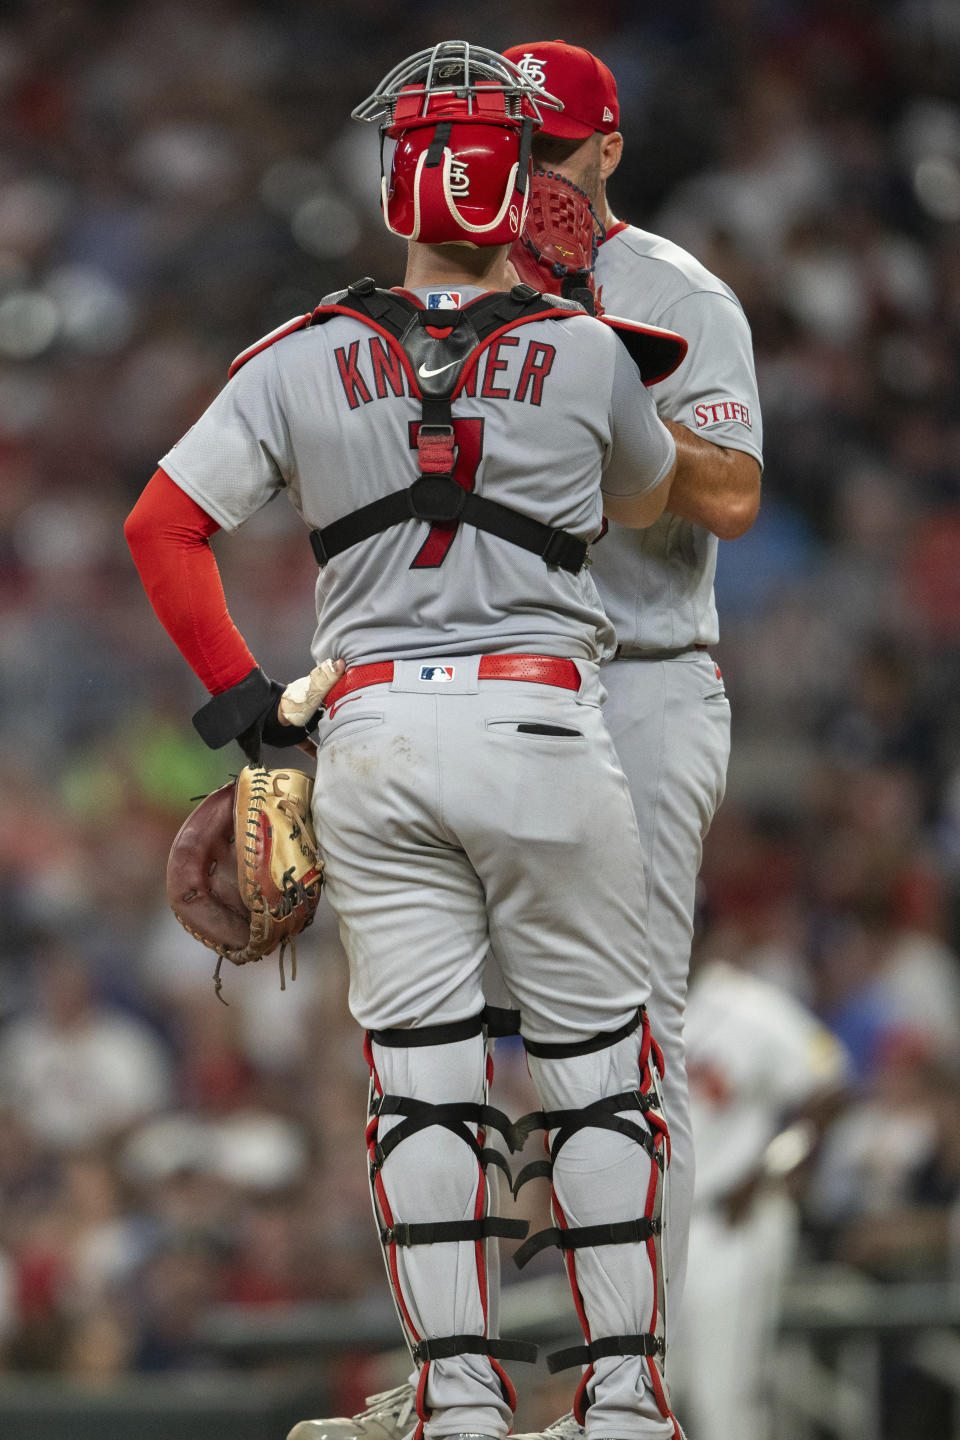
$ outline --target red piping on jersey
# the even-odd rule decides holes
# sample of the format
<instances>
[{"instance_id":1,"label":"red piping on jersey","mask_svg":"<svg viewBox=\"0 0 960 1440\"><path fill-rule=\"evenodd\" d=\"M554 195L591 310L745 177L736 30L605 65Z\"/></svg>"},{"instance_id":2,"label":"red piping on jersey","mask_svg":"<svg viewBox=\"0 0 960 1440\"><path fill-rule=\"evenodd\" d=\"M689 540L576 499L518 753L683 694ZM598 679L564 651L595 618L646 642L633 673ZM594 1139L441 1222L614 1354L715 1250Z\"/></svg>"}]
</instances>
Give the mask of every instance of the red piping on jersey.
<instances>
[{"instance_id":1,"label":"red piping on jersey","mask_svg":"<svg viewBox=\"0 0 960 1440\"><path fill-rule=\"evenodd\" d=\"M229 614L218 568L208 538L221 527L161 469L156 470L127 519L124 530L133 559L154 612L195 674L213 695L239 684L256 666L256 661Z\"/></svg>"},{"instance_id":2,"label":"red piping on jersey","mask_svg":"<svg viewBox=\"0 0 960 1440\"><path fill-rule=\"evenodd\" d=\"M319 316L341 314L360 322L380 335L400 359L414 398L423 399L416 373L399 339L371 318L352 308L339 304L318 306L311 314L292 321L235 358L228 372L229 379L253 356L294 332L307 326ZM457 398L475 369L481 355L501 336L518 327L536 320L577 317L580 312L557 307L528 316L520 316L498 328L477 345L466 361L450 398ZM399 287L393 287L392 292L410 300L420 311L425 308L418 297ZM497 292L486 291L463 307L464 311L486 295Z\"/></svg>"},{"instance_id":3,"label":"red piping on jersey","mask_svg":"<svg viewBox=\"0 0 960 1440\"><path fill-rule=\"evenodd\" d=\"M491 344L507 332L532 321L561 317L575 317L580 313L557 307L528 316L521 316L501 326L480 342L467 358L456 385L450 396L451 400L456 399L476 366L481 355ZM360 312L341 305L319 306L313 315L343 314L353 318L373 329L387 341L394 353L398 355L410 382L414 398L424 399L414 369L399 339L375 321ZM421 311L425 308L417 298L402 290L395 289L393 293L401 294L415 302ZM468 310L470 304L485 297L479 296L462 309Z\"/></svg>"},{"instance_id":4,"label":"red piping on jersey","mask_svg":"<svg viewBox=\"0 0 960 1440\"><path fill-rule=\"evenodd\" d=\"M601 245L623 231L629 228L628 222L619 221L610 227L606 229L604 237L597 242Z\"/></svg>"},{"instance_id":5,"label":"red piping on jersey","mask_svg":"<svg viewBox=\"0 0 960 1440\"><path fill-rule=\"evenodd\" d=\"M399 356L411 386L414 398L423 399L416 375L409 358L397 338L375 321L358 311L342 305L317 306L312 318L322 315L343 314L371 328L387 341L394 353Z\"/></svg>"},{"instance_id":6,"label":"red piping on jersey","mask_svg":"<svg viewBox=\"0 0 960 1440\"><path fill-rule=\"evenodd\" d=\"M308 313L281 326L277 330L240 353L232 362L228 370L228 379L233 378L234 374L250 359L255 355L290 334L309 325L312 318L312 313Z\"/></svg>"}]
</instances>

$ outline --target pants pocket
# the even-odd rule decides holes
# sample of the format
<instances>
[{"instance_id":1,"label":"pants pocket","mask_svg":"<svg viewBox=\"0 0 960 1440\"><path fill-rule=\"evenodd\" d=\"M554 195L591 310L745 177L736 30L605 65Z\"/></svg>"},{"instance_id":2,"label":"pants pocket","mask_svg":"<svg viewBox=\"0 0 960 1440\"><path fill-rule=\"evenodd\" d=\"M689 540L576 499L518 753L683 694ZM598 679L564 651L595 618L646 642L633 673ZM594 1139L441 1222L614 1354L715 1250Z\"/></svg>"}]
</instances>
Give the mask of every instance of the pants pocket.
<instances>
[{"instance_id":1,"label":"pants pocket","mask_svg":"<svg viewBox=\"0 0 960 1440\"><path fill-rule=\"evenodd\" d=\"M583 732L554 720L543 720L532 717L499 718L486 721L486 734L490 750L488 770L496 796L497 813L501 816L506 840L565 846L583 839L590 792L588 780L589 743Z\"/></svg>"},{"instance_id":2,"label":"pants pocket","mask_svg":"<svg viewBox=\"0 0 960 1440\"><path fill-rule=\"evenodd\" d=\"M528 718L498 718L485 721L487 730L497 733L546 737L561 739L584 739L583 732L575 727L554 722Z\"/></svg>"}]
</instances>

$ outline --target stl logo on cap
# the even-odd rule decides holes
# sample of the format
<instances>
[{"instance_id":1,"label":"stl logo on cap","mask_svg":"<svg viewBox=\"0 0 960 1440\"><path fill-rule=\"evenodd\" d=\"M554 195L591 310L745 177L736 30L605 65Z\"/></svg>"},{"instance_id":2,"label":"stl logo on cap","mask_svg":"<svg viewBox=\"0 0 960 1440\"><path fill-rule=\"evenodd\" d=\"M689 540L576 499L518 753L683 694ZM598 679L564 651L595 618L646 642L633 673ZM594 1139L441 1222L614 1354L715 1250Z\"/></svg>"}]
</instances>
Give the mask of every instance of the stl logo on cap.
<instances>
[{"instance_id":1,"label":"stl logo on cap","mask_svg":"<svg viewBox=\"0 0 960 1440\"><path fill-rule=\"evenodd\" d=\"M529 80L542 85L563 104L563 111L549 109L544 112L541 132L544 136L584 140L596 132L611 134L619 123L619 109L615 76L606 65L587 49L560 40L528 42L507 48L503 53Z\"/></svg>"},{"instance_id":2,"label":"stl logo on cap","mask_svg":"<svg viewBox=\"0 0 960 1440\"><path fill-rule=\"evenodd\" d=\"M533 83L542 86L546 85L545 62L534 55L533 52L527 51L517 63L517 68Z\"/></svg>"}]
</instances>

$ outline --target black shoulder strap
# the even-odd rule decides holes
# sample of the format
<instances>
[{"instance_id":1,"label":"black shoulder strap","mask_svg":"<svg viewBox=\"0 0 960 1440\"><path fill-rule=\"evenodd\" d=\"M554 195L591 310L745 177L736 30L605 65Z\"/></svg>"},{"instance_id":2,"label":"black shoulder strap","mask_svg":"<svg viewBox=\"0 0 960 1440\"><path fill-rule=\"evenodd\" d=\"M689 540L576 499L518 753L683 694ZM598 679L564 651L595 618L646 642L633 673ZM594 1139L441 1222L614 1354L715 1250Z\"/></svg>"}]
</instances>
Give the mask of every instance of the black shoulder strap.
<instances>
[{"instance_id":1,"label":"black shoulder strap","mask_svg":"<svg viewBox=\"0 0 960 1440\"><path fill-rule=\"evenodd\" d=\"M379 289L370 277L354 283L337 299L334 312L316 311L318 322L345 310L385 331L403 351L415 376L423 411L417 441L420 475L413 485L379 498L309 535L319 566L348 548L411 518L451 527L463 521L538 555L550 564L577 574L587 558L587 543L565 531L544 524L509 507L464 490L453 478L457 459L451 403L469 363L497 331L540 314L549 319L581 308L556 302L527 285L517 285L509 292L481 296L461 310L428 311L421 308L405 296Z\"/></svg>"},{"instance_id":2,"label":"black shoulder strap","mask_svg":"<svg viewBox=\"0 0 960 1440\"><path fill-rule=\"evenodd\" d=\"M415 303L407 297L390 290L380 289L371 277L366 277L350 285L337 301L338 309L353 310L360 319L374 321L399 339L419 310Z\"/></svg>"}]
</instances>

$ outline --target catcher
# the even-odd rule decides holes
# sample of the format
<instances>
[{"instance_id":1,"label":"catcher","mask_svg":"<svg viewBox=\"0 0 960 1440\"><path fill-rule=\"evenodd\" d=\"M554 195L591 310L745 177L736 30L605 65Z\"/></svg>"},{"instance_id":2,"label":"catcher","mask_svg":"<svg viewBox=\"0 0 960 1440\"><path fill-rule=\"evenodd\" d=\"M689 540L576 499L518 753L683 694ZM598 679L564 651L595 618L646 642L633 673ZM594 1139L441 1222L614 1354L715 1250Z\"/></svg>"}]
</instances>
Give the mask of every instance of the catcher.
<instances>
[{"instance_id":1,"label":"catcher","mask_svg":"<svg viewBox=\"0 0 960 1440\"><path fill-rule=\"evenodd\" d=\"M533 1129L547 1136L556 1225L529 1238L520 1260L552 1245L565 1253L586 1343L551 1358L554 1368L583 1368L580 1389L594 1435L679 1437L659 1369L663 1332L660 1238L667 1138L658 1103L659 1054L648 1025L641 847L625 781L603 723L599 665L614 641L586 564L606 511L628 527L652 524L668 498L676 449L643 384L681 362L686 343L671 332L624 326L631 349L575 302L508 281L506 261L528 205L531 139L553 97L500 55L462 42L444 42L401 63L355 113L380 123L396 147L382 189L385 223L409 241L403 289L385 290L364 278L238 356L224 391L161 464L127 522L127 536L157 614L213 694L195 720L212 746L241 736L300 743L307 728L282 727L278 687L264 676L230 620L208 539L220 525L233 530L284 489L305 520L321 575L314 653L346 662L316 723L317 772L312 808L328 892L350 963L350 1010L363 1028L371 1081L366 1140L376 1222L398 1318L414 1362L418 1437L507 1437L517 1397L503 1362L532 1359L535 1348L496 1335L496 1273L485 1264L490 1237L523 1237L526 1224L492 1214L487 1168L503 1159L485 1140L494 1127L517 1149ZM489 1105L483 970L492 948L519 1008L524 1042L542 1109L515 1122Z\"/></svg>"}]
</instances>

